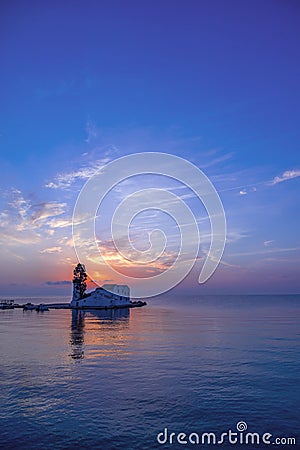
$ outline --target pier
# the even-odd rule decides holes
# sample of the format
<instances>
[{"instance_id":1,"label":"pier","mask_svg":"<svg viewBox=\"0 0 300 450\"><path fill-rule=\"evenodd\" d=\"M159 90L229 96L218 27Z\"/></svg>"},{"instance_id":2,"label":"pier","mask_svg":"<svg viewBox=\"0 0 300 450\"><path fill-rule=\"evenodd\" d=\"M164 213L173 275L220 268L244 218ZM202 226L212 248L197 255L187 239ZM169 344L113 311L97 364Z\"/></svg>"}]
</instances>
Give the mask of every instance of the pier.
<instances>
[{"instance_id":1,"label":"pier","mask_svg":"<svg viewBox=\"0 0 300 450\"><path fill-rule=\"evenodd\" d=\"M91 309L98 310L108 310L112 309L133 308L140 307L148 305L143 301L132 301L129 305L119 306L104 306L98 307L94 306L94 307L87 306L75 307L71 307L69 303L63 303L41 304L34 304L30 303L22 304L18 304L14 303L10 305L10 307L5 309L11 309L20 308L26 310L38 310L41 306L50 309L58 309L91 310Z\"/></svg>"}]
</instances>

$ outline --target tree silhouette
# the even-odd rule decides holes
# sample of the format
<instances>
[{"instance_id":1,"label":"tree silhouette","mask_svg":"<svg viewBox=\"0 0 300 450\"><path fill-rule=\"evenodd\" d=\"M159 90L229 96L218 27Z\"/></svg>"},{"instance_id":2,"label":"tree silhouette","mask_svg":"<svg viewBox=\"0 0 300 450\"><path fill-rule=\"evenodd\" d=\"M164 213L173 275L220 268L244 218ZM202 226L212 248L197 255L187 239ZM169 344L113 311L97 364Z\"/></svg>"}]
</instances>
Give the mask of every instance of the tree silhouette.
<instances>
[{"instance_id":1,"label":"tree silhouette","mask_svg":"<svg viewBox=\"0 0 300 450\"><path fill-rule=\"evenodd\" d=\"M87 288L87 282L86 284L87 276L84 264L82 264L78 263L73 272L73 280L74 290L78 293L79 297L80 298L78 299L83 298L85 292Z\"/></svg>"}]
</instances>

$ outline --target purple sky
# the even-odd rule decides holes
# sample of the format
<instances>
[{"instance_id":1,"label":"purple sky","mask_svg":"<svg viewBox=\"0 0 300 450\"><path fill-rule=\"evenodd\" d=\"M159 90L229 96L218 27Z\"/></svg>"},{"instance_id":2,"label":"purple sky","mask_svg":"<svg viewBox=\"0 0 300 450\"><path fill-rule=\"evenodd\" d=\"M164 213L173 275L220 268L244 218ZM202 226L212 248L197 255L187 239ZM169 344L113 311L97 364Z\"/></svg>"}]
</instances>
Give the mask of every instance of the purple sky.
<instances>
[{"instance_id":1,"label":"purple sky","mask_svg":"<svg viewBox=\"0 0 300 450\"><path fill-rule=\"evenodd\" d=\"M72 268L77 261L72 242L72 214L76 199L85 182L103 165L119 157L139 152L165 152L185 158L200 168L212 181L224 205L228 228L227 242L221 265L207 283L199 287L197 280L209 242L209 222L203 207L184 187L174 190L190 207L198 221L202 244L199 259L190 275L176 288L194 293L299 293L300 229L299 189L300 185L299 139L300 7L297 1L154 1L103 1L23 2L3 0L1 4L0 24L1 86L0 138L1 188L0 234L1 244L1 295L57 295L69 293ZM136 190L153 186L165 189L176 189L169 181L149 176L134 179L115 188L99 213L97 233L104 255L120 270L141 276L163 270L171 263L178 246L172 220L162 214L143 213L133 222L132 235L138 248L145 249L148 230L161 227L170 241L163 259L150 265L128 264L114 254L110 237L110 218L119 202ZM106 278L105 270L91 261L90 270L98 274L103 283Z\"/></svg>"}]
</instances>

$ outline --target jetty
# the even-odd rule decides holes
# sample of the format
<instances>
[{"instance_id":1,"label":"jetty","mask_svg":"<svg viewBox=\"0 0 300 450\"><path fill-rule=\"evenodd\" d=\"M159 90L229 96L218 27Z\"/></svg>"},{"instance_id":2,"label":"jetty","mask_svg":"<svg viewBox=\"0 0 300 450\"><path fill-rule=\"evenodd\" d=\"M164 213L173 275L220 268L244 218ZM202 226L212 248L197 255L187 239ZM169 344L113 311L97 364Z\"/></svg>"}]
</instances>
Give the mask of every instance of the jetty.
<instances>
[{"instance_id":1,"label":"jetty","mask_svg":"<svg viewBox=\"0 0 300 450\"><path fill-rule=\"evenodd\" d=\"M18 304L14 303L13 305L8 308L6 307L1 309L14 309L20 308L26 311L44 311L43 307L47 308L48 310L53 309L66 309L85 310L89 310L93 309L98 310L124 309L127 308L135 308L145 306L148 304L143 301L131 301L130 303L123 306L81 306L75 307L70 305L70 303L58 303L32 304L34 303Z\"/></svg>"}]
</instances>

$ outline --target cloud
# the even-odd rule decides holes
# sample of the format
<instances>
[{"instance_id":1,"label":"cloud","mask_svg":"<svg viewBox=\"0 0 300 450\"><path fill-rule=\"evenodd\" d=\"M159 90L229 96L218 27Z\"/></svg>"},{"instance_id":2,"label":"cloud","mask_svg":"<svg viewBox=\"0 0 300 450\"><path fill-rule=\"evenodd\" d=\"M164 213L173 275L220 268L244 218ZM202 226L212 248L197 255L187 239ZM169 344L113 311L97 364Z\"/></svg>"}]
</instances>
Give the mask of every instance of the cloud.
<instances>
[{"instance_id":1,"label":"cloud","mask_svg":"<svg viewBox=\"0 0 300 450\"><path fill-rule=\"evenodd\" d=\"M25 200L20 190L13 188L11 191L13 197L9 205L10 206L16 211L20 218L24 219L26 216L31 207L31 204L29 200Z\"/></svg>"},{"instance_id":2,"label":"cloud","mask_svg":"<svg viewBox=\"0 0 300 450\"><path fill-rule=\"evenodd\" d=\"M72 219L66 216L67 203L55 201L47 201L33 204L31 200L25 198L20 190L16 189L11 189L3 195L7 198L5 207L0 214L0 243L3 244L5 249L19 247L20 252L25 247L36 247L36 254L62 254L66 249L72 247L70 237L64 242L59 241L61 232L67 227L72 226ZM10 255L15 259L15 252ZM24 258L21 254L18 259Z\"/></svg>"},{"instance_id":3,"label":"cloud","mask_svg":"<svg viewBox=\"0 0 300 450\"><path fill-rule=\"evenodd\" d=\"M204 169L208 168L212 166L219 165L219 164L229 160L230 159L235 155L233 154L235 153L231 152L229 153L228 153L212 159L205 163L199 163L199 167L202 169Z\"/></svg>"},{"instance_id":4,"label":"cloud","mask_svg":"<svg viewBox=\"0 0 300 450\"><path fill-rule=\"evenodd\" d=\"M266 247L270 246L274 241L275 240L267 240L265 241L264 241L263 245Z\"/></svg>"},{"instance_id":5,"label":"cloud","mask_svg":"<svg viewBox=\"0 0 300 450\"><path fill-rule=\"evenodd\" d=\"M226 241L227 245L229 243L233 243L239 241L239 240L251 237L249 233L249 231L245 230L232 229L227 231Z\"/></svg>"},{"instance_id":6,"label":"cloud","mask_svg":"<svg viewBox=\"0 0 300 450\"><path fill-rule=\"evenodd\" d=\"M97 128L95 124L90 120L88 120L86 126L87 137L85 140L85 142L90 143L92 140L97 138L98 134Z\"/></svg>"},{"instance_id":7,"label":"cloud","mask_svg":"<svg viewBox=\"0 0 300 450\"><path fill-rule=\"evenodd\" d=\"M247 191L245 190L240 190L239 194L242 195L247 195Z\"/></svg>"},{"instance_id":8,"label":"cloud","mask_svg":"<svg viewBox=\"0 0 300 450\"><path fill-rule=\"evenodd\" d=\"M44 186L53 189L67 189L76 182L88 179L100 171L103 167L105 165L111 160L108 156L103 158L99 159L93 163L80 168L77 170L67 173L63 173L56 175L54 181L48 183Z\"/></svg>"},{"instance_id":9,"label":"cloud","mask_svg":"<svg viewBox=\"0 0 300 450\"><path fill-rule=\"evenodd\" d=\"M61 253L62 251L62 247L58 246L53 246L55 247L51 247L41 250L40 253L45 254Z\"/></svg>"},{"instance_id":10,"label":"cloud","mask_svg":"<svg viewBox=\"0 0 300 450\"><path fill-rule=\"evenodd\" d=\"M74 246L73 240L72 237L66 236L63 237L57 241L59 244L69 247L73 248Z\"/></svg>"},{"instance_id":11,"label":"cloud","mask_svg":"<svg viewBox=\"0 0 300 450\"><path fill-rule=\"evenodd\" d=\"M72 283L72 282L67 280L64 280L60 281L46 281L45 284L48 285L52 286L63 285L71 285Z\"/></svg>"},{"instance_id":12,"label":"cloud","mask_svg":"<svg viewBox=\"0 0 300 450\"><path fill-rule=\"evenodd\" d=\"M269 185L275 185L282 182L295 178L299 177L300 175L300 170L294 169L296 170L292 169L294 170L290 170L283 172L284 173L280 176L276 176L272 181L268 182Z\"/></svg>"},{"instance_id":13,"label":"cloud","mask_svg":"<svg viewBox=\"0 0 300 450\"><path fill-rule=\"evenodd\" d=\"M31 200L25 198L20 190L14 188L4 194L8 198L6 208L0 214L0 241L4 243L7 248L7 246L28 245L34 245L41 242L42 238L49 240L53 236L56 228L60 228L71 225L71 219L60 218L61 215L65 213L68 204L55 201L42 202L33 204ZM54 248L48 245L50 249L43 250L39 253L47 253L62 252L61 247L57 247L57 243L54 241Z\"/></svg>"},{"instance_id":14,"label":"cloud","mask_svg":"<svg viewBox=\"0 0 300 450\"><path fill-rule=\"evenodd\" d=\"M8 195L12 195L12 199L8 203L8 209L1 214L1 227L6 223L7 226L14 226L18 231L22 231L26 229L40 228L41 226L45 224L45 220L51 217L55 217L65 213L67 204L54 201L44 202L34 204L29 200L24 198L22 192L17 189L12 189Z\"/></svg>"},{"instance_id":15,"label":"cloud","mask_svg":"<svg viewBox=\"0 0 300 450\"><path fill-rule=\"evenodd\" d=\"M30 201L24 198L20 190L14 188L4 195L10 197L7 205L7 209L0 213L0 241L4 243L5 246L22 244L20 245L34 244L40 241L41 237L40 233L34 230L29 219L30 215L31 205Z\"/></svg>"},{"instance_id":16,"label":"cloud","mask_svg":"<svg viewBox=\"0 0 300 450\"><path fill-rule=\"evenodd\" d=\"M41 235L32 230L27 230L21 231L16 228L12 223L6 227L0 226L1 236L0 241L6 246L11 245L15 246L21 244L21 245L34 244L38 243L41 239Z\"/></svg>"},{"instance_id":17,"label":"cloud","mask_svg":"<svg viewBox=\"0 0 300 450\"><path fill-rule=\"evenodd\" d=\"M54 201L52 202L45 202L38 204L32 206L31 209L33 212L31 215L31 219L33 223L47 219L47 218L56 216L60 215L64 213L66 208L66 203L59 203Z\"/></svg>"},{"instance_id":18,"label":"cloud","mask_svg":"<svg viewBox=\"0 0 300 450\"><path fill-rule=\"evenodd\" d=\"M50 227L55 229L56 228L63 228L67 227L72 226L72 219L67 219L69 218L63 219L54 219L54 218L50 220L47 223Z\"/></svg>"},{"instance_id":19,"label":"cloud","mask_svg":"<svg viewBox=\"0 0 300 450\"><path fill-rule=\"evenodd\" d=\"M169 251L164 251L161 255L157 255L152 259L147 253L145 257L143 252L138 252L133 248L128 245L126 249L126 257L116 249L114 241L111 239L106 240L98 243L100 252L102 257L106 263L118 271L120 269L125 274L124 270L136 272L136 271L140 271L140 276L143 276L143 273L154 270L155 272L160 273L172 266L177 256L177 252ZM103 263L98 252L90 252L86 251L86 259L92 263L98 265ZM128 243L128 238L124 236L124 242ZM123 247L121 251L125 251Z\"/></svg>"},{"instance_id":20,"label":"cloud","mask_svg":"<svg viewBox=\"0 0 300 450\"><path fill-rule=\"evenodd\" d=\"M300 248L298 247L294 247L290 248L272 248L263 250L244 252L238 253L234 253L230 254L230 257L251 256L255 256L260 255L277 253L294 252L299 252Z\"/></svg>"}]
</instances>

